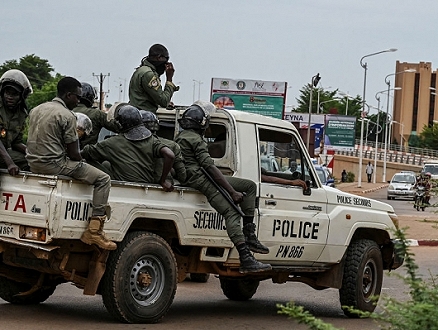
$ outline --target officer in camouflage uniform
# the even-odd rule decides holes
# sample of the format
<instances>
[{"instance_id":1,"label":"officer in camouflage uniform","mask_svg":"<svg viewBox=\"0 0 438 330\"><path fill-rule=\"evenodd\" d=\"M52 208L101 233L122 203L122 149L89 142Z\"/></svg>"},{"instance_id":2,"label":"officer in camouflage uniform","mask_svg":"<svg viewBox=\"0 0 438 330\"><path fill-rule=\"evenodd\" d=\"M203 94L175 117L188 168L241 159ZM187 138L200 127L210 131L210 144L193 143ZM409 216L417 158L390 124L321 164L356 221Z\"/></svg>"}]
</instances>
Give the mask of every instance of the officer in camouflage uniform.
<instances>
[{"instance_id":1,"label":"officer in camouflage uniform","mask_svg":"<svg viewBox=\"0 0 438 330\"><path fill-rule=\"evenodd\" d=\"M173 106L171 99L174 92L179 90L179 87L175 85L172 81L175 70L172 63L168 62L170 57L167 49L162 44L156 44L150 47L148 56L142 59L140 66L137 68L131 78L129 86L129 103L139 109L151 111L155 114L159 106L165 108L169 106ZM166 82L163 91L161 84L160 76L166 72Z\"/></svg>"},{"instance_id":2,"label":"officer in camouflage uniform","mask_svg":"<svg viewBox=\"0 0 438 330\"><path fill-rule=\"evenodd\" d=\"M25 158L26 146L23 142L23 132L25 128L26 119L28 115L27 106L25 100L32 92L31 84L25 74L19 70L13 69L5 72L0 79L0 142L0 167L8 169L9 175L17 175L20 170L29 170L28 164Z\"/></svg>"},{"instance_id":3,"label":"officer in camouflage uniform","mask_svg":"<svg viewBox=\"0 0 438 330\"><path fill-rule=\"evenodd\" d=\"M166 179L173 165L174 155L172 151L149 131L143 124L141 115L138 109L130 105L123 105L117 111L114 117L121 133L104 140L94 145L88 145L80 152L85 159L99 162L108 161L111 165L112 178L116 180L133 182L154 183L154 171L156 158L163 158L163 165L160 177L158 183L163 187L165 191L173 191L173 185Z\"/></svg>"},{"instance_id":4,"label":"officer in camouflage uniform","mask_svg":"<svg viewBox=\"0 0 438 330\"><path fill-rule=\"evenodd\" d=\"M250 251L266 254L270 250L259 242L255 234L255 224L253 223L256 193L256 184L249 180L232 177L224 176L216 166L208 151L207 144L203 139L204 131L209 127L210 113L215 111L215 106L209 102L197 101L186 110L179 121L180 125L183 129L174 140L180 145L187 171L187 179L185 184L202 192L208 199L210 205L218 211L225 218L228 235L238 250L240 261L239 271L243 273L269 271L272 267L268 264L264 264L256 260ZM217 184L225 189L236 204L240 204L242 210L246 215L243 220L243 232L240 223L241 215L218 190L200 169L204 168ZM242 192L247 193L245 197Z\"/></svg>"},{"instance_id":5,"label":"officer in camouflage uniform","mask_svg":"<svg viewBox=\"0 0 438 330\"><path fill-rule=\"evenodd\" d=\"M89 84L85 82L82 82L82 93L80 98L80 102L77 107L73 109L73 112L86 114L90 119L92 123L92 129L91 133L84 137L80 140L80 148L82 149L85 145L97 143L99 134L102 127L117 133L117 126L113 120L107 120L107 116L106 113L92 106L96 97L96 93L93 87Z\"/></svg>"},{"instance_id":6,"label":"officer in camouflage uniform","mask_svg":"<svg viewBox=\"0 0 438 330\"><path fill-rule=\"evenodd\" d=\"M115 250L118 246L106 237L103 228L109 208L108 200L111 184L110 176L94 167L84 162L80 154L79 147L76 118L72 110L77 106L81 93L81 83L72 77L64 77L57 83L57 96L50 102L43 103L32 110L29 116L29 129L26 155L31 171L35 173L54 175L66 175L94 186L92 200L92 213L88 227L81 237L81 241L89 245L95 244L102 249L109 250Z\"/></svg>"},{"instance_id":7,"label":"officer in camouflage uniform","mask_svg":"<svg viewBox=\"0 0 438 330\"><path fill-rule=\"evenodd\" d=\"M149 111L144 110L140 110L140 115L141 113L143 123L147 129L151 131L154 136L160 139L161 142L171 149L175 156L175 158L171 172L172 176L176 178L180 183L185 182L186 178L186 170L180 148L178 144L174 141L163 138L156 135L159 128L159 121L156 115ZM154 172L155 180L157 182L161 175L163 164L162 159L157 159Z\"/></svg>"}]
</instances>

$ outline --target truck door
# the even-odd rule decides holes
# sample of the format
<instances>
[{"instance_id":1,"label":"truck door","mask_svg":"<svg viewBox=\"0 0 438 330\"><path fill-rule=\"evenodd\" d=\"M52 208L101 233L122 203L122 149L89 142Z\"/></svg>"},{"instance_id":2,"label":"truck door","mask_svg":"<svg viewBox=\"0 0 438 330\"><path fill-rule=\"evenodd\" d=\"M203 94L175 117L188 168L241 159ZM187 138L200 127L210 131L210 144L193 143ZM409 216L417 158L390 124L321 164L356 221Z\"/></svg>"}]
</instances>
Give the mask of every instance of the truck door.
<instances>
[{"instance_id":1,"label":"truck door","mask_svg":"<svg viewBox=\"0 0 438 330\"><path fill-rule=\"evenodd\" d=\"M270 248L269 255L257 255L258 259L272 262L278 265L283 263L289 265L295 262L301 265L311 265L320 255L326 243L329 224L329 219L327 213L327 200L326 193L321 185L301 139L292 131L275 129L259 126L258 131L260 176L259 181L259 209L258 236L260 241ZM280 167L280 171L274 173L263 167L261 160L267 157L275 157ZM307 181L310 185L311 195L304 195L301 187L292 185L295 178Z\"/></svg>"}]
</instances>

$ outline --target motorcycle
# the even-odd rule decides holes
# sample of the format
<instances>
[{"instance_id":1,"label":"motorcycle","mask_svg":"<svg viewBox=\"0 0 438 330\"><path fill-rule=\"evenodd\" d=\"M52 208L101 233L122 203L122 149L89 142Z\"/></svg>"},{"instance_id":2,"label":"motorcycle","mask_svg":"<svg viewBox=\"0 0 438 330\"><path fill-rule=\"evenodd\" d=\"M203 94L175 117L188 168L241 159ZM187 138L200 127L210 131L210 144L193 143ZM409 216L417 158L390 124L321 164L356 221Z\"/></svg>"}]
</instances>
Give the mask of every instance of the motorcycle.
<instances>
[{"instance_id":1,"label":"motorcycle","mask_svg":"<svg viewBox=\"0 0 438 330\"><path fill-rule=\"evenodd\" d=\"M424 186L418 186L416 190L414 205L414 209L415 207L418 212L421 208L422 211L424 211L427 205L426 202L426 191Z\"/></svg>"}]
</instances>

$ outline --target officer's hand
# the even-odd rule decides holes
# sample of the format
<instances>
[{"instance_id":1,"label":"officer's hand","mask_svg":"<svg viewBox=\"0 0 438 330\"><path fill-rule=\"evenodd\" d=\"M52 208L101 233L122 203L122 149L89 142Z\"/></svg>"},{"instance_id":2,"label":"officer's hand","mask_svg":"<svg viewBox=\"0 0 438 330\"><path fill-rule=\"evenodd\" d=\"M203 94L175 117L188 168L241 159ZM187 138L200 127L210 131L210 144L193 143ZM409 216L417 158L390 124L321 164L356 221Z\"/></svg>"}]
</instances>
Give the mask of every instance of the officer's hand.
<instances>
[{"instance_id":1,"label":"officer's hand","mask_svg":"<svg viewBox=\"0 0 438 330\"><path fill-rule=\"evenodd\" d=\"M172 63L170 62L166 63L165 71L167 80L168 81L172 81L172 80L174 73L175 70Z\"/></svg>"},{"instance_id":2,"label":"officer's hand","mask_svg":"<svg viewBox=\"0 0 438 330\"><path fill-rule=\"evenodd\" d=\"M238 204L242 202L243 200L244 195L240 192L235 191L231 196L235 204Z\"/></svg>"},{"instance_id":3,"label":"officer's hand","mask_svg":"<svg viewBox=\"0 0 438 330\"><path fill-rule=\"evenodd\" d=\"M299 186L304 189L308 188L307 187L307 185L305 181L298 179L293 181L295 181L295 184L293 185Z\"/></svg>"},{"instance_id":4,"label":"officer's hand","mask_svg":"<svg viewBox=\"0 0 438 330\"><path fill-rule=\"evenodd\" d=\"M12 163L13 164L8 165L8 173L13 176L14 176L18 175L20 170L19 168L16 164Z\"/></svg>"},{"instance_id":5,"label":"officer's hand","mask_svg":"<svg viewBox=\"0 0 438 330\"><path fill-rule=\"evenodd\" d=\"M166 192L170 192L174 190L174 186L173 185L170 181L166 180L160 185L162 186L164 191Z\"/></svg>"}]
</instances>

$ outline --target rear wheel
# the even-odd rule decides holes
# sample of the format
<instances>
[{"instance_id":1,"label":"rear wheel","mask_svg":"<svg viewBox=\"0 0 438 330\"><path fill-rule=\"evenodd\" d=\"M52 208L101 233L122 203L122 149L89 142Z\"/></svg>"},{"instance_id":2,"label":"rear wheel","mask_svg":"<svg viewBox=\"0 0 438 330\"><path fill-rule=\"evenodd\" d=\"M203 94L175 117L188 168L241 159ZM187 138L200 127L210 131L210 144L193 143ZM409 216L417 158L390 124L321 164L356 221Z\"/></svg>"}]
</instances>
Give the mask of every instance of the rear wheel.
<instances>
[{"instance_id":1,"label":"rear wheel","mask_svg":"<svg viewBox=\"0 0 438 330\"><path fill-rule=\"evenodd\" d=\"M4 277L0 277L0 298L8 302L13 304L24 305L32 305L37 304L43 302L49 298L54 292L56 288L56 285L46 285L32 293L27 295L21 296L16 296L20 293L28 291L32 288L31 284L17 282Z\"/></svg>"},{"instance_id":2,"label":"rear wheel","mask_svg":"<svg viewBox=\"0 0 438 330\"><path fill-rule=\"evenodd\" d=\"M238 301L245 301L251 299L256 292L259 285L259 281L252 279L236 279L230 278L220 277L221 288L224 294L228 299Z\"/></svg>"},{"instance_id":3,"label":"rear wheel","mask_svg":"<svg viewBox=\"0 0 438 330\"><path fill-rule=\"evenodd\" d=\"M127 234L125 238L115 251L111 252L108 259L106 272L102 280L102 295L104 304L111 315L124 322L131 323L155 323L161 320L169 310L175 296L177 283L177 264L171 248L164 239L157 235L146 232L132 232Z\"/></svg>"},{"instance_id":4,"label":"rear wheel","mask_svg":"<svg viewBox=\"0 0 438 330\"><path fill-rule=\"evenodd\" d=\"M349 306L359 310L371 312L375 310L375 301L373 298L380 295L383 278L383 266L381 253L379 247L373 240L362 239L357 241L352 242L348 248L345 263L342 287L339 289L341 305L345 315L352 317L357 317L359 316L347 310L344 306Z\"/></svg>"}]
</instances>

